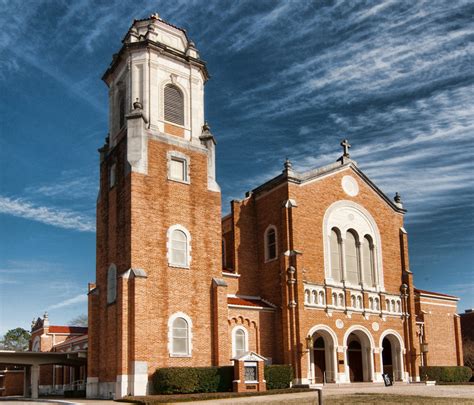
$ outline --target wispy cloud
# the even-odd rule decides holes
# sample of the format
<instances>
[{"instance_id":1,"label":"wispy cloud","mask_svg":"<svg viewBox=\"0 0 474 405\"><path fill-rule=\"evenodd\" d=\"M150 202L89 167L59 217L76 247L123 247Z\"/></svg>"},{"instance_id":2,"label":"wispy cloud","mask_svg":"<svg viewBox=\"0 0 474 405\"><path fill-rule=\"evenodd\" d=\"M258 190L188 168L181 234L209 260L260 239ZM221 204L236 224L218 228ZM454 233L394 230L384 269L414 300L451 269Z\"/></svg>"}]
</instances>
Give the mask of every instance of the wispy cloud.
<instances>
[{"instance_id":1,"label":"wispy cloud","mask_svg":"<svg viewBox=\"0 0 474 405\"><path fill-rule=\"evenodd\" d=\"M6 214L43 223L61 228L74 230L84 232L95 232L95 222L93 218L82 214L65 209L41 206L37 206L33 203L19 198L13 198L0 196L0 213Z\"/></svg>"},{"instance_id":2,"label":"wispy cloud","mask_svg":"<svg viewBox=\"0 0 474 405\"><path fill-rule=\"evenodd\" d=\"M73 297L57 303L50 306L46 308L48 310L52 310L80 304L83 304L87 302L87 295L85 294L80 294L78 295Z\"/></svg>"}]
</instances>

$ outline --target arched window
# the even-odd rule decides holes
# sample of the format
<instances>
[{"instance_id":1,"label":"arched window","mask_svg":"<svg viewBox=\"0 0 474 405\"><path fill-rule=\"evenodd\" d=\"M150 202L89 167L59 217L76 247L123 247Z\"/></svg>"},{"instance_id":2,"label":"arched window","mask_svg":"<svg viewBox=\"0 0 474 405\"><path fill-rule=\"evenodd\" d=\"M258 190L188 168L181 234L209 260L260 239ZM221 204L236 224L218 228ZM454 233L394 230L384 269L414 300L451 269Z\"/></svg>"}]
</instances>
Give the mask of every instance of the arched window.
<instances>
[{"instance_id":1,"label":"arched window","mask_svg":"<svg viewBox=\"0 0 474 405\"><path fill-rule=\"evenodd\" d=\"M365 235L364 239L363 248L363 273L364 283L369 286L373 287L375 283L374 276L374 248L372 239L369 235Z\"/></svg>"},{"instance_id":2,"label":"arched window","mask_svg":"<svg viewBox=\"0 0 474 405\"><path fill-rule=\"evenodd\" d=\"M401 309L401 302L397 300L396 307L397 313L401 313L402 312Z\"/></svg>"},{"instance_id":3,"label":"arched window","mask_svg":"<svg viewBox=\"0 0 474 405\"><path fill-rule=\"evenodd\" d=\"M191 322L189 318L184 314L179 313L174 315L170 319L169 324L170 332L169 330L170 342L169 349L171 355L178 356L191 356Z\"/></svg>"},{"instance_id":4,"label":"arched window","mask_svg":"<svg viewBox=\"0 0 474 405\"><path fill-rule=\"evenodd\" d=\"M376 309L374 307L374 301L372 297L369 297L369 308L372 310Z\"/></svg>"},{"instance_id":5,"label":"arched window","mask_svg":"<svg viewBox=\"0 0 474 405\"><path fill-rule=\"evenodd\" d=\"M334 306L338 306L337 299L337 295L336 293L332 293L332 303Z\"/></svg>"},{"instance_id":6,"label":"arched window","mask_svg":"<svg viewBox=\"0 0 474 405\"><path fill-rule=\"evenodd\" d=\"M339 305L340 307L344 307L345 306L344 303L344 296L341 292L339 295Z\"/></svg>"},{"instance_id":7,"label":"arched window","mask_svg":"<svg viewBox=\"0 0 474 405\"><path fill-rule=\"evenodd\" d=\"M112 263L109 267L107 274L107 303L111 303L115 301L116 299L117 274L116 270L116 266Z\"/></svg>"},{"instance_id":8,"label":"arched window","mask_svg":"<svg viewBox=\"0 0 474 405\"><path fill-rule=\"evenodd\" d=\"M318 303L317 298L317 292L318 291L314 290L312 292L312 302L313 304L317 304Z\"/></svg>"},{"instance_id":9,"label":"arched window","mask_svg":"<svg viewBox=\"0 0 474 405\"><path fill-rule=\"evenodd\" d=\"M171 84L167 84L164 89L164 119L169 122L180 125L184 126L184 99L183 94L180 89L176 86Z\"/></svg>"},{"instance_id":10,"label":"arched window","mask_svg":"<svg viewBox=\"0 0 474 405\"><path fill-rule=\"evenodd\" d=\"M357 296L356 300L356 304L357 308L362 309L362 300L360 296Z\"/></svg>"},{"instance_id":11,"label":"arched window","mask_svg":"<svg viewBox=\"0 0 474 405\"><path fill-rule=\"evenodd\" d=\"M324 293L323 291L319 291L318 296L318 304L320 305L324 305L325 303L324 297Z\"/></svg>"},{"instance_id":12,"label":"arched window","mask_svg":"<svg viewBox=\"0 0 474 405\"><path fill-rule=\"evenodd\" d=\"M380 310L379 301L378 297L377 299L376 297L374 300L374 310L378 310L376 311Z\"/></svg>"},{"instance_id":13,"label":"arched window","mask_svg":"<svg viewBox=\"0 0 474 405\"><path fill-rule=\"evenodd\" d=\"M248 339L247 330L244 328L239 326L233 329L233 335L233 357L238 358L245 354L248 350Z\"/></svg>"},{"instance_id":14,"label":"arched window","mask_svg":"<svg viewBox=\"0 0 474 405\"><path fill-rule=\"evenodd\" d=\"M353 295L351 295L351 307L354 308L356 307L356 297Z\"/></svg>"},{"instance_id":15,"label":"arched window","mask_svg":"<svg viewBox=\"0 0 474 405\"><path fill-rule=\"evenodd\" d=\"M330 240L331 264L331 276L334 281L340 282L342 281L341 248L340 241L340 237L339 233L336 228L331 229Z\"/></svg>"},{"instance_id":16,"label":"arched window","mask_svg":"<svg viewBox=\"0 0 474 405\"><path fill-rule=\"evenodd\" d=\"M305 297L305 302L309 304L310 302L311 304L310 297L310 290L306 289L304 293Z\"/></svg>"},{"instance_id":17,"label":"arched window","mask_svg":"<svg viewBox=\"0 0 474 405\"><path fill-rule=\"evenodd\" d=\"M189 253L190 248L189 246L190 240L190 236L188 231L184 228L179 225L173 225L168 231L168 258L170 266L183 267L189 267L190 256Z\"/></svg>"},{"instance_id":18,"label":"arched window","mask_svg":"<svg viewBox=\"0 0 474 405\"><path fill-rule=\"evenodd\" d=\"M268 261L273 260L277 258L277 237L276 230L274 226L269 226L265 232L265 261Z\"/></svg>"},{"instance_id":19,"label":"arched window","mask_svg":"<svg viewBox=\"0 0 474 405\"><path fill-rule=\"evenodd\" d=\"M385 300L386 306L386 311L389 312L390 312L390 300L388 299Z\"/></svg>"},{"instance_id":20,"label":"arched window","mask_svg":"<svg viewBox=\"0 0 474 405\"><path fill-rule=\"evenodd\" d=\"M350 230L346 233L345 249L346 267L346 277L348 282L354 284L359 284L360 282L358 260L358 242L357 237L354 231Z\"/></svg>"}]
</instances>

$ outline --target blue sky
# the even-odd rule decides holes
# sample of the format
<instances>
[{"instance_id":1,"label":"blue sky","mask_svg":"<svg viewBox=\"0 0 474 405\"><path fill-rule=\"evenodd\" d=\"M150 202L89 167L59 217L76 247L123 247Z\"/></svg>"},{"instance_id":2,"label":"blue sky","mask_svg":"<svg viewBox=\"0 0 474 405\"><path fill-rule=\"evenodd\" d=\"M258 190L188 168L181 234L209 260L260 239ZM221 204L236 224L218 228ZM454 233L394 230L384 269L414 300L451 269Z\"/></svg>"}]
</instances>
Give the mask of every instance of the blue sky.
<instances>
[{"instance_id":1,"label":"blue sky","mask_svg":"<svg viewBox=\"0 0 474 405\"><path fill-rule=\"evenodd\" d=\"M460 311L474 306L474 115L473 84L474 4L469 1L347 1L136 1L0 1L0 93L0 334L16 326L28 328L32 319L49 310L51 322L60 325L85 312L87 283L95 279L95 203L98 179L98 149L107 133L107 89L100 79L133 18L143 18L155 11L172 23L186 28L206 61L212 77L206 87L206 116L218 141L217 169L226 211L232 198L241 198L243 193L279 172L287 155L299 171L327 164L340 156L339 140L347 137L353 146L350 153L362 170L390 196L399 191L407 208L406 225L410 240L411 265L417 287L461 296Z\"/></svg>"}]
</instances>

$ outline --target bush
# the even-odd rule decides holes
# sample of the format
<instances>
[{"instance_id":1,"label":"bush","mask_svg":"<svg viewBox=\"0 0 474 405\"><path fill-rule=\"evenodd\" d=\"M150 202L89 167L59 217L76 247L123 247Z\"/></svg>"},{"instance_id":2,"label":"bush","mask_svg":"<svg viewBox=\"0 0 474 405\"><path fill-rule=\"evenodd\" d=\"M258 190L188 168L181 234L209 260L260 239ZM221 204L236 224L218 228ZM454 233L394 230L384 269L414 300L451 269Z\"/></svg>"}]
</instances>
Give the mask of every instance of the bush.
<instances>
[{"instance_id":1,"label":"bush","mask_svg":"<svg viewBox=\"0 0 474 405\"><path fill-rule=\"evenodd\" d=\"M232 391L233 369L232 365L223 367L174 367L157 369L154 375L153 380L155 391L162 394L216 392Z\"/></svg>"},{"instance_id":2,"label":"bush","mask_svg":"<svg viewBox=\"0 0 474 405\"><path fill-rule=\"evenodd\" d=\"M455 366L429 366L427 367L420 367L420 376L421 380L434 380L438 382L468 382L472 375L472 371L469 367Z\"/></svg>"},{"instance_id":3,"label":"bush","mask_svg":"<svg viewBox=\"0 0 474 405\"><path fill-rule=\"evenodd\" d=\"M264 370L264 374L266 382L267 390L289 388L291 382L293 378L293 371L291 365L267 365Z\"/></svg>"}]
</instances>

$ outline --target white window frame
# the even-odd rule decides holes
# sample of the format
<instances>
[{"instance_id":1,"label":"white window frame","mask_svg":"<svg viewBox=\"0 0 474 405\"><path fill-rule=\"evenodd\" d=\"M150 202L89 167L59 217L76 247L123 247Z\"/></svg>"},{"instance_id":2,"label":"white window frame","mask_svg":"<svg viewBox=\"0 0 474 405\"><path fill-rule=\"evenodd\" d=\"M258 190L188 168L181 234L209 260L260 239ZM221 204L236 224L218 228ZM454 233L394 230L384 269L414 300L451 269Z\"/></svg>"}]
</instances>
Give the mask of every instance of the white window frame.
<instances>
[{"instance_id":1,"label":"white window frame","mask_svg":"<svg viewBox=\"0 0 474 405\"><path fill-rule=\"evenodd\" d=\"M117 269L115 264L111 264L108 269L107 272L107 304L110 304L115 302L116 301L117 293ZM111 284L112 279L113 280L113 284L111 286Z\"/></svg>"},{"instance_id":2,"label":"white window frame","mask_svg":"<svg viewBox=\"0 0 474 405\"><path fill-rule=\"evenodd\" d=\"M167 259L169 267L182 268L189 269L191 265L191 258L192 260L191 251L191 235L189 231L183 226L179 224L175 224L168 228L167 235L167 241L166 245L167 249ZM172 240L172 235L175 230L182 231L186 236L186 262L184 265L180 263L173 263L172 260L171 248Z\"/></svg>"},{"instance_id":3,"label":"white window frame","mask_svg":"<svg viewBox=\"0 0 474 405\"><path fill-rule=\"evenodd\" d=\"M278 259L278 234L277 229L275 225L269 225L266 229L264 233L264 245L265 263L267 263ZM269 234L270 230L274 230L275 234L275 257L270 258L269 251L268 236L268 232Z\"/></svg>"},{"instance_id":4,"label":"white window frame","mask_svg":"<svg viewBox=\"0 0 474 405\"><path fill-rule=\"evenodd\" d=\"M244 353L247 353L249 350L248 336L248 332L246 328L240 325L236 326L232 329L232 358L236 358L236 332L240 330L244 331L244 342L245 346L244 349Z\"/></svg>"},{"instance_id":5,"label":"white window frame","mask_svg":"<svg viewBox=\"0 0 474 405\"><path fill-rule=\"evenodd\" d=\"M168 324L168 342L167 346L169 355L171 357L175 357L188 358L192 357L192 328L193 326L191 318L184 312L176 312L169 317ZM178 318L183 318L187 322L188 328L188 332L187 336L188 340L188 351L186 354L180 353L173 353L173 322Z\"/></svg>"},{"instance_id":6,"label":"white window frame","mask_svg":"<svg viewBox=\"0 0 474 405\"><path fill-rule=\"evenodd\" d=\"M190 157L185 154L178 151L167 151L167 176L168 180L181 183L187 184L191 184L190 173ZM183 162L185 167L184 166L185 178L183 179L178 179L172 176L171 173L172 172L171 168L173 160Z\"/></svg>"}]
</instances>

